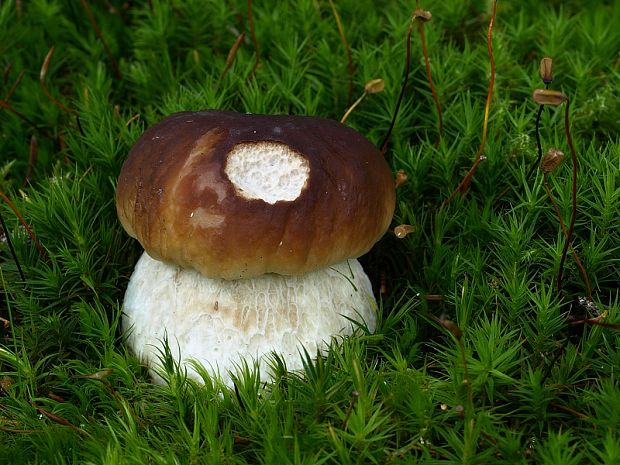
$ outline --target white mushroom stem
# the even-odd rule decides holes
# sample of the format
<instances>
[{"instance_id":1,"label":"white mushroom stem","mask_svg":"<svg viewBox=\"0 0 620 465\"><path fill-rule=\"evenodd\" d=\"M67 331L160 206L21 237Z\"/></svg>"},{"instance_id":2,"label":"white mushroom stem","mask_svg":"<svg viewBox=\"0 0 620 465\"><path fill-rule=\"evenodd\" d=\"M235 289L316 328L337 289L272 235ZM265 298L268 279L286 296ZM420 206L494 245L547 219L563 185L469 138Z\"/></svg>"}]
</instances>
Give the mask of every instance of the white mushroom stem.
<instances>
[{"instance_id":1,"label":"white mushroom stem","mask_svg":"<svg viewBox=\"0 0 620 465\"><path fill-rule=\"evenodd\" d=\"M369 280L357 260L349 260L315 272L300 276L263 275L252 279L236 280L209 279L197 272L151 259L145 252L136 266L125 295L123 327L128 333L128 345L148 365L155 380L161 381L156 375L163 339L168 339L173 355L187 370L189 376L199 381L200 377L188 361L192 359L202 363L212 374L219 374L226 385L233 385L228 371L234 371L244 358L249 362L258 361L263 378L268 371L265 358L273 352L280 354L291 371L302 368L300 353L303 347L311 354L323 349L333 336L352 334L356 326L351 320L365 324L370 331L374 331L376 320L376 304Z\"/></svg>"}]
</instances>

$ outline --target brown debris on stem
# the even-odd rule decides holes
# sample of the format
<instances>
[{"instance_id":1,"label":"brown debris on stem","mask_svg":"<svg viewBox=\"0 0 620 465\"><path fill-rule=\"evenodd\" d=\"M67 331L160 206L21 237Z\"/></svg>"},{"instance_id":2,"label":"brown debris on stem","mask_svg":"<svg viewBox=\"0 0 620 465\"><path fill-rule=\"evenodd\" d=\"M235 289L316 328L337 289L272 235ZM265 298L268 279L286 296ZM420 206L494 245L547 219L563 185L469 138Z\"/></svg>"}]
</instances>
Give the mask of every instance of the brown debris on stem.
<instances>
[{"instance_id":1,"label":"brown debris on stem","mask_svg":"<svg viewBox=\"0 0 620 465\"><path fill-rule=\"evenodd\" d=\"M564 153L560 150L554 148L550 148L541 163L540 167L544 174L548 174L558 168L562 163L565 157Z\"/></svg>"},{"instance_id":2,"label":"brown debris on stem","mask_svg":"<svg viewBox=\"0 0 620 465\"><path fill-rule=\"evenodd\" d=\"M396 172L395 181L395 187L398 188L405 184L408 180L408 177L404 170L400 169Z\"/></svg>"},{"instance_id":3,"label":"brown debris on stem","mask_svg":"<svg viewBox=\"0 0 620 465\"><path fill-rule=\"evenodd\" d=\"M415 231L415 227L411 225L406 224L402 224L400 225L395 227L394 229L394 233L397 238L402 239L404 238L411 233Z\"/></svg>"}]
</instances>

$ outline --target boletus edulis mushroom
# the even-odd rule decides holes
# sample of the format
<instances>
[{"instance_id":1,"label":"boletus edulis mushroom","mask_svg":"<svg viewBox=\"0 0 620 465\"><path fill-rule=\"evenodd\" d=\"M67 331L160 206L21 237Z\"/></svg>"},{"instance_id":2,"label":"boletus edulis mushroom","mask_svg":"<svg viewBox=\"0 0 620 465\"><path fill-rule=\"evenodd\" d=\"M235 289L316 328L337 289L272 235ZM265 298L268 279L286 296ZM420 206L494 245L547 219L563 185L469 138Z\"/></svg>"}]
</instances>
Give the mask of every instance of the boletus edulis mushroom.
<instances>
[{"instance_id":1,"label":"boletus edulis mushroom","mask_svg":"<svg viewBox=\"0 0 620 465\"><path fill-rule=\"evenodd\" d=\"M334 336L351 334L356 320L374 331L376 306L369 280L356 258L366 253L387 230L395 208L394 180L386 162L376 147L353 129L334 121L316 117L258 115L212 110L176 113L147 129L135 144L119 175L116 198L117 212L122 225L145 249L130 279L123 306L123 327L128 333L128 346L153 369L156 365L163 340L167 338L175 356L193 378L199 377L187 360L195 359L231 385L229 372L245 358L265 364L265 356L275 352L282 356L290 370L302 367L300 352L303 346L312 355Z\"/></svg>"}]
</instances>

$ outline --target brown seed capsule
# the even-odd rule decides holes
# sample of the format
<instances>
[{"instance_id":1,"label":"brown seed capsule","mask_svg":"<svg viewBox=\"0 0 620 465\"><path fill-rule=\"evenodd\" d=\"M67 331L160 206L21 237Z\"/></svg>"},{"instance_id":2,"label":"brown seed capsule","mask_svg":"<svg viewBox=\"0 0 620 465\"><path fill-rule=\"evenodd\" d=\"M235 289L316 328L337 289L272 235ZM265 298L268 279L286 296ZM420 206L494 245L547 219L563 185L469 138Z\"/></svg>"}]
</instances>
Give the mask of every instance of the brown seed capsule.
<instances>
[{"instance_id":1,"label":"brown seed capsule","mask_svg":"<svg viewBox=\"0 0 620 465\"><path fill-rule=\"evenodd\" d=\"M383 91L385 87L385 83L383 79L375 79L368 81L365 85L365 93L370 94L379 93Z\"/></svg>"},{"instance_id":2,"label":"brown seed capsule","mask_svg":"<svg viewBox=\"0 0 620 465\"><path fill-rule=\"evenodd\" d=\"M563 161L565 156L563 152L558 149L550 148L544 157L540 165L541 169L545 174L554 171Z\"/></svg>"},{"instance_id":3,"label":"brown seed capsule","mask_svg":"<svg viewBox=\"0 0 620 465\"><path fill-rule=\"evenodd\" d=\"M397 226L394 228L394 232L397 238L402 239L406 237L409 234L415 231L415 228L412 226L407 224L404 224Z\"/></svg>"},{"instance_id":4,"label":"brown seed capsule","mask_svg":"<svg viewBox=\"0 0 620 465\"><path fill-rule=\"evenodd\" d=\"M533 98L535 102L541 105L548 105L557 106L563 103L565 99L565 97L563 93L559 91L544 89L536 89L533 93Z\"/></svg>"},{"instance_id":5,"label":"brown seed capsule","mask_svg":"<svg viewBox=\"0 0 620 465\"><path fill-rule=\"evenodd\" d=\"M407 174L401 169L396 172L395 181L395 187L397 188L401 186L407 182L408 178Z\"/></svg>"},{"instance_id":6,"label":"brown seed capsule","mask_svg":"<svg viewBox=\"0 0 620 465\"><path fill-rule=\"evenodd\" d=\"M540 76L543 82L548 85L553 81L552 64L552 59L549 57L544 57L540 62Z\"/></svg>"},{"instance_id":7,"label":"brown seed capsule","mask_svg":"<svg viewBox=\"0 0 620 465\"><path fill-rule=\"evenodd\" d=\"M414 19L418 19L424 22L428 22L432 19L432 15L430 11L426 11L419 8L417 8L414 12L413 17Z\"/></svg>"}]
</instances>

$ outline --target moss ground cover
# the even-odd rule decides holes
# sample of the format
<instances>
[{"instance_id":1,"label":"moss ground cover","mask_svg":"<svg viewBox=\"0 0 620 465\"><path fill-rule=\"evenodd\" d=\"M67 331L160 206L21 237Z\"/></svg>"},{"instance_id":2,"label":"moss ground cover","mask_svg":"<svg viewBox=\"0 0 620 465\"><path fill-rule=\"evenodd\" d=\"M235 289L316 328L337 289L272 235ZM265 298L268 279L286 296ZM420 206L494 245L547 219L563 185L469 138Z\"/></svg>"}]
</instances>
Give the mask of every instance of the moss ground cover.
<instances>
[{"instance_id":1,"label":"moss ground cover","mask_svg":"<svg viewBox=\"0 0 620 465\"><path fill-rule=\"evenodd\" d=\"M433 13L423 30L438 106L429 84L417 22L412 23L409 76L385 156L402 181L392 231L363 259L380 299L380 324L375 334L359 333L334 345L326 355L306 354L304 371L289 374L278 357L273 356L274 383L263 385L250 364L239 371L234 392L205 375L205 386L187 380L162 348L167 386L150 384L145 367L125 348L120 325L123 293L141 248L122 231L113 206L116 178L132 144L146 127L173 111L218 108L249 112L318 115L339 120L371 79L384 79L384 91L369 94L348 116L346 122L379 146L384 139L400 95L413 2L327 1L267 1L251 3L251 22L247 2L211 0L129 2L109 1L32 0L0 3L0 213L9 233L0 235L0 463L464 463L620 464L620 292L620 52L620 3L609 1L499 2L491 36L495 71L483 157L466 194L450 197L470 168L480 146L491 73L487 42L492 2L451 0L423 2L420 7ZM540 110L531 93L544 87L538 71L542 57L553 57L553 88L570 99L570 130L577 160L575 229L568 244L559 219L568 227L572 216L573 164L565 130L566 102ZM538 131L543 155L552 147L565 153L564 163L546 174L536 167ZM444 126L439 137L439 107Z\"/></svg>"}]
</instances>

